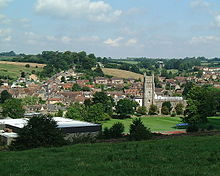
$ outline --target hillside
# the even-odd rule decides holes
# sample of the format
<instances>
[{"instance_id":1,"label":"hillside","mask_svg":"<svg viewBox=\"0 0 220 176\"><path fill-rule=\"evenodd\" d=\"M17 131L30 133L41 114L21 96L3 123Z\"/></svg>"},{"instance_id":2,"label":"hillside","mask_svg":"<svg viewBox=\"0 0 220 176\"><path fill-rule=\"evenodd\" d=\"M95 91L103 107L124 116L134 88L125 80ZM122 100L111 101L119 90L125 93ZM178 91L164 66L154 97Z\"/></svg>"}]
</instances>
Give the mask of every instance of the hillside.
<instances>
[{"instance_id":1,"label":"hillside","mask_svg":"<svg viewBox=\"0 0 220 176\"><path fill-rule=\"evenodd\" d=\"M41 71L43 66L43 64L28 63L12 62L4 61L0 61L0 75L3 79L3 77L14 79L18 78L21 74L21 72L31 73L33 69L34 70L37 71ZM30 68L25 67L26 64L29 64L30 66ZM38 68L35 67L37 66Z\"/></svg>"},{"instance_id":2,"label":"hillside","mask_svg":"<svg viewBox=\"0 0 220 176\"><path fill-rule=\"evenodd\" d=\"M104 68L101 69L103 70L104 74L109 75L115 77L127 79L126 78L140 79L139 78L143 79L143 76L140 74L139 74L132 72L118 69Z\"/></svg>"},{"instance_id":3,"label":"hillside","mask_svg":"<svg viewBox=\"0 0 220 176\"><path fill-rule=\"evenodd\" d=\"M135 176L158 175L169 176L173 175L177 176L180 175L191 176L189 175L211 176L220 175L220 155L219 151L220 145L220 136L208 136L204 137L179 137L168 139L158 140L154 140L142 142L108 143L84 144L69 146L58 148L44 148L19 152L1 152L0 155L1 161L0 170L1 176L6 176L10 175L17 176L67 176L95 176L99 175L118 176Z\"/></svg>"}]
</instances>

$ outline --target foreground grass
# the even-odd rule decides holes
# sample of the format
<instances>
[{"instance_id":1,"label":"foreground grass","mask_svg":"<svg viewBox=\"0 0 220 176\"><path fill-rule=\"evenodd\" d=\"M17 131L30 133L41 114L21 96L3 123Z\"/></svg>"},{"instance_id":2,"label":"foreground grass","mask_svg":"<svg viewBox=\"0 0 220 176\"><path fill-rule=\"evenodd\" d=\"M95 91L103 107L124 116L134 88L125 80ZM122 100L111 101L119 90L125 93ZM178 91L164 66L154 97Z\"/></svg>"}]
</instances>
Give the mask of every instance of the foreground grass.
<instances>
[{"instance_id":1,"label":"foreground grass","mask_svg":"<svg viewBox=\"0 0 220 176\"><path fill-rule=\"evenodd\" d=\"M190 176L216 176L220 175L220 154L219 150L220 146L220 136L209 136L205 137L180 137L171 139L155 140L140 142L129 142L113 144L109 143L84 144L55 148L44 149L44 148L27 151L17 152L1 152L0 155L1 160L0 169L0 175L3 176L59 176L101 176L105 175L112 176L144 176L148 175L155 176L159 175L168 176L177 176L181 175Z\"/></svg>"}]
</instances>

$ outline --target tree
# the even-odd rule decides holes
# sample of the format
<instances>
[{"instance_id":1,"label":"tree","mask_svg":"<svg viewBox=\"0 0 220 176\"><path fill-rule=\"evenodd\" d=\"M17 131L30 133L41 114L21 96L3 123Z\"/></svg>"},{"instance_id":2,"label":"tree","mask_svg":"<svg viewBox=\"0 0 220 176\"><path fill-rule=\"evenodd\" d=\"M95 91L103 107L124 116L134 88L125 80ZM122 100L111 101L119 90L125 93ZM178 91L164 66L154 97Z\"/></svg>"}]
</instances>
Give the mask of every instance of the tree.
<instances>
[{"instance_id":1,"label":"tree","mask_svg":"<svg viewBox=\"0 0 220 176\"><path fill-rule=\"evenodd\" d=\"M63 111L59 109L57 113L56 112L54 116L57 117L63 117Z\"/></svg>"},{"instance_id":2,"label":"tree","mask_svg":"<svg viewBox=\"0 0 220 176\"><path fill-rule=\"evenodd\" d=\"M26 64L25 66L26 68L30 68L30 64Z\"/></svg>"},{"instance_id":3,"label":"tree","mask_svg":"<svg viewBox=\"0 0 220 176\"><path fill-rule=\"evenodd\" d=\"M147 114L152 115L157 115L158 113L158 109L156 105L152 104L151 104L149 109L149 113Z\"/></svg>"},{"instance_id":4,"label":"tree","mask_svg":"<svg viewBox=\"0 0 220 176\"><path fill-rule=\"evenodd\" d=\"M130 132L129 139L132 140L138 141L143 140L150 139L151 137L151 133L149 128L148 130L147 126L146 128L140 118L138 119L134 119L131 125L130 126L130 130L129 130Z\"/></svg>"},{"instance_id":5,"label":"tree","mask_svg":"<svg viewBox=\"0 0 220 176\"><path fill-rule=\"evenodd\" d=\"M219 111L220 97L220 90L212 87L203 86L201 87L193 87L189 93L188 96L187 103L188 105L187 106L184 114L185 116L184 120L188 123L206 123L207 121L207 117L211 116L216 115L216 112Z\"/></svg>"},{"instance_id":6,"label":"tree","mask_svg":"<svg viewBox=\"0 0 220 176\"><path fill-rule=\"evenodd\" d=\"M122 116L133 115L137 106L137 103L129 99L122 99L118 101L116 106L115 107L116 110L115 110L117 114L121 115Z\"/></svg>"},{"instance_id":7,"label":"tree","mask_svg":"<svg viewBox=\"0 0 220 176\"><path fill-rule=\"evenodd\" d=\"M12 147L10 148L17 150L32 149L30 148L44 147L61 146L65 144L66 143L63 137L64 137L60 130L57 127L57 123L51 117L47 116L41 116L39 117L35 116L30 119L25 127L19 130L18 134L18 138L12 143Z\"/></svg>"},{"instance_id":8,"label":"tree","mask_svg":"<svg viewBox=\"0 0 220 176\"><path fill-rule=\"evenodd\" d=\"M61 82L66 82L66 79L63 75L61 78Z\"/></svg>"},{"instance_id":9,"label":"tree","mask_svg":"<svg viewBox=\"0 0 220 176\"><path fill-rule=\"evenodd\" d=\"M26 73L25 72L21 72L21 78L25 78L26 77Z\"/></svg>"},{"instance_id":10,"label":"tree","mask_svg":"<svg viewBox=\"0 0 220 176\"><path fill-rule=\"evenodd\" d=\"M203 71L201 70L199 70L196 76L197 78L201 78L203 75Z\"/></svg>"},{"instance_id":11,"label":"tree","mask_svg":"<svg viewBox=\"0 0 220 176\"><path fill-rule=\"evenodd\" d=\"M73 91L81 91L81 88L79 84L75 83L74 85L73 83L72 90Z\"/></svg>"},{"instance_id":12,"label":"tree","mask_svg":"<svg viewBox=\"0 0 220 176\"><path fill-rule=\"evenodd\" d=\"M186 97L187 97L187 96L190 91L194 86L194 83L192 82L187 82L184 87L183 96Z\"/></svg>"},{"instance_id":13,"label":"tree","mask_svg":"<svg viewBox=\"0 0 220 176\"><path fill-rule=\"evenodd\" d=\"M66 113L65 116L67 118L78 120L84 120L86 115L86 111L85 106L78 103L74 103L76 104L73 104L68 108Z\"/></svg>"},{"instance_id":14,"label":"tree","mask_svg":"<svg viewBox=\"0 0 220 176\"><path fill-rule=\"evenodd\" d=\"M88 107L87 111L87 115L84 118L85 121L94 122L96 123L102 121L106 119L110 119L110 116L106 113L104 112L104 108L102 104L98 103L99 104L95 104L89 107Z\"/></svg>"},{"instance_id":15,"label":"tree","mask_svg":"<svg viewBox=\"0 0 220 176\"><path fill-rule=\"evenodd\" d=\"M104 74L99 64L95 70L94 69L95 75L96 76L98 76L103 77L104 75Z\"/></svg>"},{"instance_id":16,"label":"tree","mask_svg":"<svg viewBox=\"0 0 220 176\"><path fill-rule=\"evenodd\" d=\"M169 101L167 102L163 102L162 105L162 110L161 110L164 115L166 115L170 114L170 113L172 109L172 105ZM167 108L164 108L165 107Z\"/></svg>"},{"instance_id":17,"label":"tree","mask_svg":"<svg viewBox=\"0 0 220 176\"><path fill-rule=\"evenodd\" d=\"M147 114L147 108L144 106L140 106L139 108L138 106L137 112L138 114L145 115Z\"/></svg>"},{"instance_id":18,"label":"tree","mask_svg":"<svg viewBox=\"0 0 220 176\"><path fill-rule=\"evenodd\" d=\"M113 109L114 104L115 104L113 99L112 97L107 95L106 93L102 91L103 92L97 92L93 95L92 102L94 104L98 104L98 103L102 104L104 108L104 112L109 114L111 116L113 112L112 107Z\"/></svg>"},{"instance_id":19,"label":"tree","mask_svg":"<svg viewBox=\"0 0 220 176\"><path fill-rule=\"evenodd\" d=\"M11 98L11 99L6 100L4 104L2 104L2 110L3 110L2 112L3 116L8 117L15 118L13 119L22 118L24 116L25 110L23 108L22 101L18 99Z\"/></svg>"},{"instance_id":20,"label":"tree","mask_svg":"<svg viewBox=\"0 0 220 176\"><path fill-rule=\"evenodd\" d=\"M3 90L0 95L0 102L1 104L5 102L7 100L12 98L12 96L7 90Z\"/></svg>"},{"instance_id":21,"label":"tree","mask_svg":"<svg viewBox=\"0 0 220 176\"><path fill-rule=\"evenodd\" d=\"M182 115L184 111L184 109L183 111L184 105L182 103L178 103L175 108L176 114L178 115Z\"/></svg>"},{"instance_id":22,"label":"tree","mask_svg":"<svg viewBox=\"0 0 220 176\"><path fill-rule=\"evenodd\" d=\"M161 113L165 115L169 115L170 113L169 108L167 106L163 106L161 110Z\"/></svg>"}]
</instances>

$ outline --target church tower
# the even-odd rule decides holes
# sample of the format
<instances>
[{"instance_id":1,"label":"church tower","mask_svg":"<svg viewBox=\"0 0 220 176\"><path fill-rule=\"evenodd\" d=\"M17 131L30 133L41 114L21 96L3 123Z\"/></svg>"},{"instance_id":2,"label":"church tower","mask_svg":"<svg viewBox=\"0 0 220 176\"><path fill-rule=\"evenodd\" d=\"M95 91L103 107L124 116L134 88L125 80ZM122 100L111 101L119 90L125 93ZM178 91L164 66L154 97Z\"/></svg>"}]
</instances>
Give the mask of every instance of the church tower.
<instances>
[{"instance_id":1,"label":"church tower","mask_svg":"<svg viewBox=\"0 0 220 176\"><path fill-rule=\"evenodd\" d=\"M149 110L150 105L153 104L154 104L155 89L154 78L154 74L151 76L146 76L146 73L144 73L144 79L143 94L143 106L147 107Z\"/></svg>"}]
</instances>

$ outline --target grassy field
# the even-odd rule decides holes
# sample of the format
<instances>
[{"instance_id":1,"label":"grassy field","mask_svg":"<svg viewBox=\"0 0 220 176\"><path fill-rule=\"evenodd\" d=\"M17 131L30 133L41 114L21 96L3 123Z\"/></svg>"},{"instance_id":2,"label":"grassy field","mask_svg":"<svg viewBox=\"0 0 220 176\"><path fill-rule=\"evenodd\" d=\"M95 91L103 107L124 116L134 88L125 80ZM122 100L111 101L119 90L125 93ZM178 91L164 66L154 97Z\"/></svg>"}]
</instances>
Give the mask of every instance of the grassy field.
<instances>
[{"instance_id":1,"label":"grassy field","mask_svg":"<svg viewBox=\"0 0 220 176\"><path fill-rule=\"evenodd\" d=\"M134 64L135 65L139 63L138 61L134 61L124 60L120 61L122 60L118 60L121 62L130 64Z\"/></svg>"},{"instance_id":2,"label":"grassy field","mask_svg":"<svg viewBox=\"0 0 220 176\"><path fill-rule=\"evenodd\" d=\"M139 79L139 78L143 79L143 75L128 71L117 69L106 68L102 68L102 69L104 73L104 74L120 78L124 78L124 79L128 78Z\"/></svg>"},{"instance_id":3,"label":"grassy field","mask_svg":"<svg viewBox=\"0 0 220 176\"><path fill-rule=\"evenodd\" d=\"M182 131L179 129L174 128L176 124L181 123L181 118L177 117L143 117L141 118L145 126L151 129L152 132L159 132L178 131ZM132 123L132 119L122 119L124 120L116 119L111 119L111 120L104 122L103 123L103 128L106 127L110 127L115 123L120 122L124 124L125 128L125 133L128 133L129 131L130 124ZM219 129L220 131L220 117L210 117L208 123L204 125L199 125L204 128L210 125L211 125L215 128L213 129Z\"/></svg>"},{"instance_id":4,"label":"grassy field","mask_svg":"<svg viewBox=\"0 0 220 176\"><path fill-rule=\"evenodd\" d=\"M3 76L9 77L15 79L20 76L21 72L31 73L32 70L39 71L43 70L42 69L42 64L27 63L11 62L4 61L0 61L0 75ZM30 68L25 67L26 64L30 64ZM35 67L38 66L38 68Z\"/></svg>"},{"instance_id":5,"label":"grassy field","mask_svg":"<svg viewBox=\"0 0 220 176\"><path fill-rule=\"evenodd\" d=\"M0 152L1 163L0 166L0 175L3 176L81 176L102 176L106 175L111 176L164 176L220 176L220 154L219 150L220 146L220 136L191 137L187 136L160 140L154 140L139 142L109 143L83 144L69 146L58 148L43 148L26 151L16 152Z\"/></svg>"},{"instance_id":6,"label":"grassy field","mask_svg":"<svg viewBox=\"0 0 220 176\"><path fill-rule=\"evenodd\" d=\"M178 117L143 117L141 118L145 126L151 129L152 132L160 132L180 130L174 128L176 124L181 123L181 119ZM112 119L109 121L107 121L103 123L103 128L106 127L110 127L115 123L120 122L124 124L125 128L125 133L128 133L129 131L130 124L132 123L132 119L126 119L122 120L118 119Z\"/></svg>"}]
</instances>

